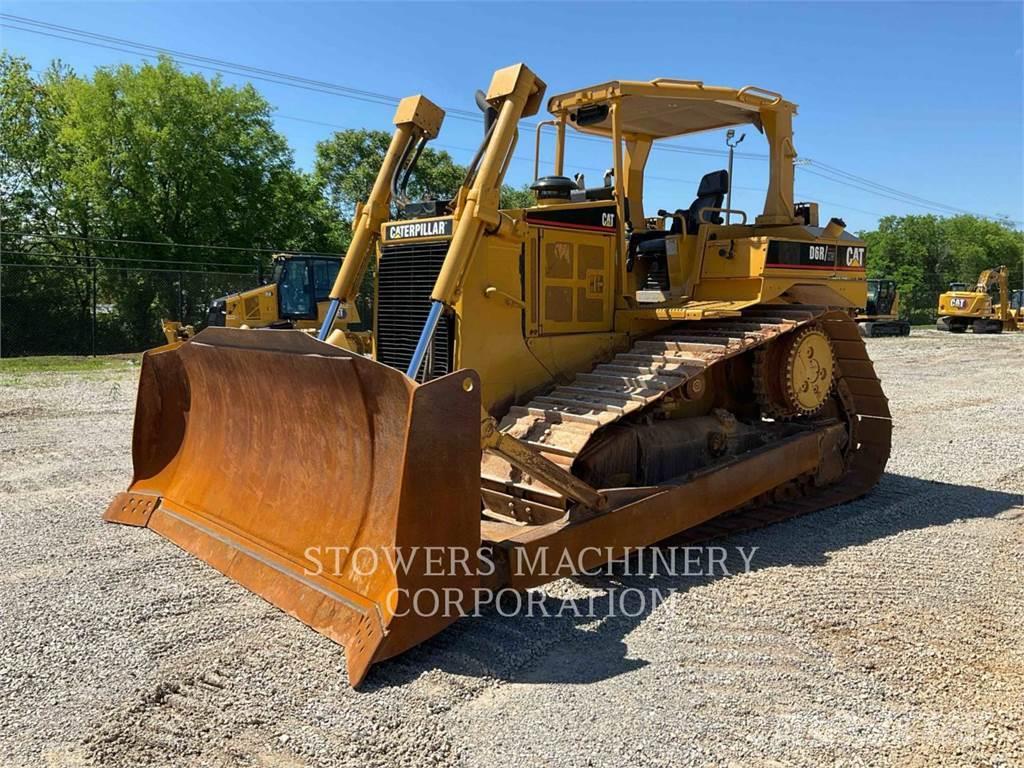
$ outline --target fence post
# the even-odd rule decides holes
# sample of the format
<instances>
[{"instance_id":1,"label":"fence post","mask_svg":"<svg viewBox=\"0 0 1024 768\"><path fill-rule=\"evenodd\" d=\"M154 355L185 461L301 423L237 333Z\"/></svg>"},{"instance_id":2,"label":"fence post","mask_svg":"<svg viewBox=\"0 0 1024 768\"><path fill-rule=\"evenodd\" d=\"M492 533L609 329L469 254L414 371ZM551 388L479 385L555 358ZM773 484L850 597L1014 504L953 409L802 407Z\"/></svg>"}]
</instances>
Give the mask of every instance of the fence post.
<instances>
[{"instance_id":1,"label":"fence post","mask_svg":"<svg viewBox=\"0 0 1024 768\"><path fill-rule=\"evenodd\" d=\"M177 285L177 316L178 322L184 325L186 321L183 314L183 272L179 270Z\"/></svg>"},{"instance_id":2,"label":"fence post","mask_svg":"<svg viewBox=\"0 0 1024 768\"><path fill-rule=\"evenodd\" d=\"M97 308L97 262L91 259L91 356L96 357L96 330Z\"/></svg>"}]
</instances>

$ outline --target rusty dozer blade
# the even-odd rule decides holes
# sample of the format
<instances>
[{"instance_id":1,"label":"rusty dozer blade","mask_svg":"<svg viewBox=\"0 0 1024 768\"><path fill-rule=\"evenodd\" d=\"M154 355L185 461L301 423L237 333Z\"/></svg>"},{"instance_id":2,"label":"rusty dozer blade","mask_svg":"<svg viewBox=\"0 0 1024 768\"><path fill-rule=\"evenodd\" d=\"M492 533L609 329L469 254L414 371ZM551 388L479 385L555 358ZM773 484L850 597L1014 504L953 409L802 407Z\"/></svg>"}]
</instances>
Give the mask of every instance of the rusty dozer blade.
<instances>
[{"instance_id":1,"label":"rusty dozer blade","mask_svg":"<svg viewBox=\"0 0 1024 768\"><path fill-rule=\"evenodd\" d=\"M300 331L256 331L210 328L189 341L152 350L143 359L133 437L134 479L128 491L113 499L103 518L109 521L149 527L316 630L345 646L350 683L359 684L370 664L399 653L441 630L458 617L458 610L413 611L410 604L421 591L443 596L455 606L469 606L477 583L476 555L479 545L480 394L476 373L463 370L419 386L397 370L319 341ZM441 553L460 552L470 557L458 567L430 567L431 546Z\"/></svg>"}]
</instances>

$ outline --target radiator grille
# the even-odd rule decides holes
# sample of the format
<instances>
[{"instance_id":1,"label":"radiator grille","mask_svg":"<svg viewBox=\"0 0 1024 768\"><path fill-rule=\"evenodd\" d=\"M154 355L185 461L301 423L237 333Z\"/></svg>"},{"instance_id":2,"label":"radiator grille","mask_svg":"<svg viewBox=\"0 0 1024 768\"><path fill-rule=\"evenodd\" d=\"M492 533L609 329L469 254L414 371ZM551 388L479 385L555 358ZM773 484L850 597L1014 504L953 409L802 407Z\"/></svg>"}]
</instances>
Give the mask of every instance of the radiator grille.
<instances>
[{"instance_id":1,"label":"radiator grille","mask_svg":"<svg viewBox=\"0 0 1024 768\"><path fill-rule=\"evenodd\" d=\"M382 246L378 273L376 321L375 325L377 360L405 372L410 362L430 308L430 296L448 250L449 241ZM441 317L424 370L429 370L429 379L451 373L454 347L454 318L449 312Z\"/></svg>"}]
</instances>

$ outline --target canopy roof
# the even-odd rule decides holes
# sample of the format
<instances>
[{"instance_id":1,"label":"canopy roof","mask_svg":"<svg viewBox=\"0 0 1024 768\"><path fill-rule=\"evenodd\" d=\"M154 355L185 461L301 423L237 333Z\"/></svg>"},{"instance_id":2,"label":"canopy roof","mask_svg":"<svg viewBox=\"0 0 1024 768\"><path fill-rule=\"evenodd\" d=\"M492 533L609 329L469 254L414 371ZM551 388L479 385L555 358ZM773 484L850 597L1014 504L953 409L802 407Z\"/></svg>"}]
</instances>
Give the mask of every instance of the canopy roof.
<instances>
[{"instance_id":1,"label":"canopy roof","mask_svg":"<svg viewBox=\"0 0 1024 768\"><path fill-rule=\"evenodd\" d=\"M794 113L797 106L782 99L781 95L752 86L736 89L717 86L705 86L702 82L660 78L649 82L631 81L613 81L550 97L548 108L553 115L567 114L567 123L583 132L610 137L612 133L611 113L602 114L601 107L618 100L623 134L659 139L738 125L752 124L761 131L761 113L766 110L787 110ZM589 113L589 119L577 120L580 108Z\"/></svg>"}]
</instances>

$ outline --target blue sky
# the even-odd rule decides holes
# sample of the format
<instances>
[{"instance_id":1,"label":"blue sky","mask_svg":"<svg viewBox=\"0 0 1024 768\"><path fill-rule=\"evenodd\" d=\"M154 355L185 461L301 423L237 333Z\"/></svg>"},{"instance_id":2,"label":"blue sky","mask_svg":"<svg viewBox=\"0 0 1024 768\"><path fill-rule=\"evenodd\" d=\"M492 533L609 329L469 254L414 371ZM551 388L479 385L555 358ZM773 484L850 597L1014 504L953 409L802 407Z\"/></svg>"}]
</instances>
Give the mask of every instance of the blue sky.
<instances>
[{"instance_id":1,"label":"blue sky","mask_svg":"<svg viewBox=\"0 0 1024 768\"><path fill-rule=\"evenodd\" d=\"M564 3L391 4L329 3L38 3L4 0L3 12L155 45L396 96L422 92L444 107L473 110L473 90L486 87L492 70L522 60L547 81L549 94L611 79L684 78L731 86L753 84L781 92L799 105L795 141L800 156L947 206L1024 221L1024 76L1022 3L707 3L691 4ZM310 166L316 144L336 127L389 127L394 108L275 84L254 82L277 109L276 123L289 140L301 165ZM853 230L873 227L879 215L939 212L819 177L813 164L797 170L797 198L821 201L823 218L842 216ZM655 152L648 166L647 209L684 207L692 200L697 182L705 172L724 167L725 158L680 152ZM84 74L99 65L141 61L140 56L4 28L0 45L28 58L38 70L57 56ZM762 205L768 163L753 157L736 161L734 204L755 214ZM576 141L569 145L566 170L584 170L592 186L610 163L610 145ZM465 164L479 139L480 125L449 117L436 144ZM533 136L522 135L508 181L517 185L532 178ZM719 132L675 140L688 147L722 149L725 135ZM766 148L763 138L751 129L740 151L762 154Z\"/></svg>"}]
</instances>

